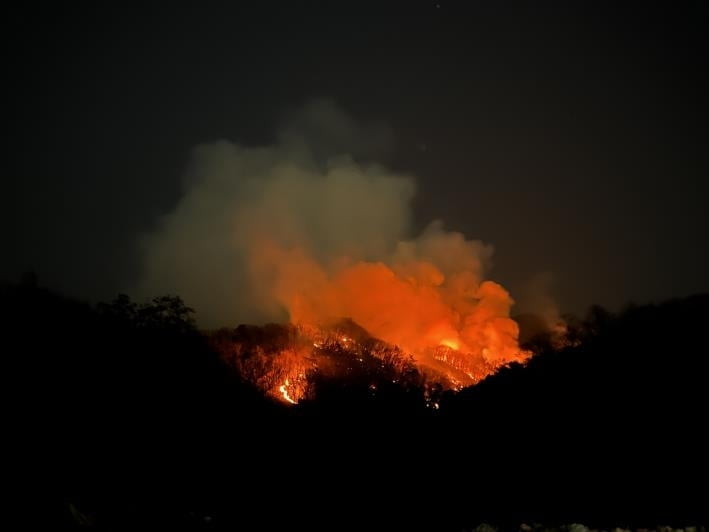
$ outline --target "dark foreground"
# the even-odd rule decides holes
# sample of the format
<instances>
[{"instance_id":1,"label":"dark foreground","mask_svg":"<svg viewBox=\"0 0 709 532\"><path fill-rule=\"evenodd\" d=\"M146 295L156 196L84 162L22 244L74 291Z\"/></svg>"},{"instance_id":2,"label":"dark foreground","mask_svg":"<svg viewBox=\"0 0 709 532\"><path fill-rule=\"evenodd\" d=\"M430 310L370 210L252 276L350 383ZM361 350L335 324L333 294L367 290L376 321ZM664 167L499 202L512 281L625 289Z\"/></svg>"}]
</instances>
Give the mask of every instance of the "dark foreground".
<instances>
[{"instance_id":1,"label":"dark foreground","mask_svg":"<svg viewBox=\"0 0 709 532\"><path fill-rule=\"evenodd\" d=\"M222 363L205 336L195 330L181 301L168 298L137 308L124 298L110 305L91 306L59 297L30 283L2 287L2 320L13 433L20 434L22 476L17 513L28 526L42 525L60 529L94 526L101 529L227 528L234 530L318 529L461 530L486 522L515 531L521 523L567 524L580 522L593 528L653 528L659 525L682 527L707 523L706 393L706 328L709 321L709 296L696 296L655 306L633 307L616 316L595 308L585 320L572 323L566 348L553 348L543 336L535 339L536 356L527 367L511 367L475 387L443 397L439 411L428 409L412 389L380 399L366 399L355 390L291 409L262 396Z\"/></svg>"}]
</instances>

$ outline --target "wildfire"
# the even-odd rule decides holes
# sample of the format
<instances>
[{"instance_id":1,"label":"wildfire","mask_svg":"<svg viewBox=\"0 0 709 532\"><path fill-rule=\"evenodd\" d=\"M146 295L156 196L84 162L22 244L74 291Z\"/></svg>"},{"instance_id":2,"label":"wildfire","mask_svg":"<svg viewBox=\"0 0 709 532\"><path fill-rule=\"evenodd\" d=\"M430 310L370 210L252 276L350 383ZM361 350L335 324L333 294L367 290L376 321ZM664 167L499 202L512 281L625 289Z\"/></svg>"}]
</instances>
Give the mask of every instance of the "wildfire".
<instances>
[{"instance_id":1,"label":"wildfire","mask_svg":"<svg viewBox=\"0 0 709 532\"><path fill-rule=\"evenodd\" d=\"M333 259L332 263L321 264L304 248L286 246L268 239L254 240L251 252L253 276L268 278L269 296L288 311L291 323L310 329L321 329L334 320L347 316L374 337L396 346L412 356L419 368L430 368L440 373L448 373L449 380L471 385L510 362L522 362L530 356L518 344L518 325L509 317L513 300L501 284L483 279L485 250L479 242L466 240L461 234L446 232L434 225L415 241L400 242L391 258L384 262L354 261L344 257ZM333 338L342 349L356 349L354 339L348 334L340 333ZM314 337L309 348L321 349L322 337ZM437 348L452 351L441 356Z\"/></svg>"},{"instance_id":2,"label":"wildfire","mask_svg":"<svg viewBox=\"0 0 709 532\"><path fill-rule=\"evenodd\" d=\"M344 386L358 386L372 397L391 385L405 387L423 387L429 407L437 411L439 393L444 390L458 391L467 386L475 384L511 360L492 352L486 347L477 353L462 351L463 344L453 337L443 337L435 347L413 353L374 337L352 320L340 320L327 326L270 325L265 327L240 326L220 345L222 354L232 363L243 377L272 397L290 405L315 397L319 383L332 379L340 379ZM518 350L517 360L523 361L531 354Z\"/></svg>"},{"instance_id":3,"label":"wildfire","mask_svg":"<svg viewBox=\"0 0 709 532\"><path fill-rule=\"evenodd\" d=\"M511 362L524 362L532 354L521 349L518 342L519 327L509 314L514 301L502 285L483 278L487 250L482 243L465 239L460 233L445 232L435 224L416 240L399 243L387 261L354 260L344 256L331 258L327 263L316 258L307 248L284 244L265 237L252 239L249 256L251 273L256 284L265 287L264 299L275 302L289 313L291 327L297 329L298 338L269 350L271 354L264 359L257 357L241 366L254 366L248 372L256 372L255 381L265 391L287 403L295 404L312 394L310 374L327 371L330 366L348 375L356 374L359 366L370 363L370 356L384 364L392 361L397 368L387 379L398 384L403 366L400 360L408 360L419 375L448 389L457 390L474 384ZM273 341L264 338L264 343L250 347L261 351ZM354 327L332 326L346 318ZM373 347L374 338L380 342Z\"/></svg>"},{"instance_id":4,"label":"wildfire","mask_svg":"<svg viewBox=\"0 0 709 532\"><path fill-rule=\"evenodd\" d=\"M486 278L494 250L491 245L445 229L441 220L434 220L418 234L412 232L412 201L417 186L413 177L388 170L385 166L353 155L346 145L369 127L361 128L336 108L309 106L278 135L278 144L266 148L241 146L222 141L198 148L186 180L185 194L155 234L146 241L144 287L164 286L183 294L199 308L210 312L208 322L224 323L223 318L272 322L287 318L289 325L252 330L258 338L240 339L224 350L244 378L271 396L289 403L302 403L312 396L316 381L328 371L361 380L366 390L368 375L386 369L388 382L400 385L406 372L415 373L420 380L434 379L449 390L471 385L508 363L524 361L531 355L518 347L519 326L509 316L514 301L503 286ZM329 329L332 323L347 318L365 333ZM185 252L196 249L206 254L198 264L185 259ZM287 337L296 329L312 333Z\"/></svg>"},{"instance_id":5,"label":"wildfire","mask_svg":"<svg viewBox=\"0 0 709 532\"><path fill-rule=\"evenodd\" d=\"M279 387L279 391L281 394L284 400L292 404L297 404L297 401L290 397L288 390L289 383L289 379L286 379L284 383Z\"/></svg>"}]
</instances>

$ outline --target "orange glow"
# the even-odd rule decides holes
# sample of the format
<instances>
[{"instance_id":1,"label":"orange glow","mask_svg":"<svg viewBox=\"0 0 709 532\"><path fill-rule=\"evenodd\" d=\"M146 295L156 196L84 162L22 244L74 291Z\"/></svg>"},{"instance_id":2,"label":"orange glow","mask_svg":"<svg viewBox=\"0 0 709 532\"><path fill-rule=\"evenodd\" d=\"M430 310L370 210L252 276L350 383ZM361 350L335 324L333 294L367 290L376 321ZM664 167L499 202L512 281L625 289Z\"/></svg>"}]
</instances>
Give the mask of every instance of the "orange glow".
<instances>
[{"instance_id":1,"label":"orange glow","mask_svg":"<svg viewBox=\"0 0 709 532\"><path fill-rule=\"evenodd\" d=\"M458 350L460 346L459 342L453 339L445 339L440 342L440 345L447 347L454 350Z\"/></svg>"},{"instance_id":2,"label":"orange glow","mask_svg":"<svg viewBox=\"0 0 709 532\"><path fill-rule=\"evenodd\" d=\"M463 386L472 384L511 362L524 362L531 354L520 349L518 342L518 325L509 316L513 300L501 285L481 278L483 267L480 260L469 248L473 245L456 233L446 233L435 242L436 248L426 253L439 253L438 262L445 265L439 267L431 260L417 258L410 250L391 260L391 265L380 262L354 261L342 256L329 267L322 266L301 247L286 248L266 239L254 243L251 259L252 275L267 278L270 298L281 303L288 312L292 323L317 328L342 317L348 317L372 335L398 347L412 355L420 369L431 368ZM351 339L343 335L337 341L345 348L351 348ZM316 339L310 344L318 349L320 340Z\"/></svg>"}]
</instances>

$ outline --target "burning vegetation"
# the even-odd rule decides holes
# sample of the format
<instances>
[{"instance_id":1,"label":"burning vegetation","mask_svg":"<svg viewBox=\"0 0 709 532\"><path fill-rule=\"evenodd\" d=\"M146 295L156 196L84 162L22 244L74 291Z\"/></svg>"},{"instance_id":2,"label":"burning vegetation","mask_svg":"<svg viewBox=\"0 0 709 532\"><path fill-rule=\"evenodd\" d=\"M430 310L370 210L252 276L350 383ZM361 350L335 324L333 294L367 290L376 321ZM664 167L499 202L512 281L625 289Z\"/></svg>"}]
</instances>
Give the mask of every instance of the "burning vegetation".
<instances>
[{"instance_id":1,"label":"burning vegetation","mask_svg":"<svg viewBox=\"0 0 709 532\"><path fill-rule=\"evenodd\" d=\"M292 404L314 399L322 387L333 386L365 389L371 397L391 393L392 389L403 390L423 389L426 402L430 408L438 409L438 395L445 390L457 390L476 383L506 363L457 350L447 345L441 345L424 349L418 358L412 353L374 337L350 319L344 319L321 327L288 324L288 325L269 324L262 327L242 325L233 330L221 330L212 336L212 342L224 360L245 380L275 399ZM520 350L519 360L523 360L530 354Z\"/></svg>"}]
</instances>

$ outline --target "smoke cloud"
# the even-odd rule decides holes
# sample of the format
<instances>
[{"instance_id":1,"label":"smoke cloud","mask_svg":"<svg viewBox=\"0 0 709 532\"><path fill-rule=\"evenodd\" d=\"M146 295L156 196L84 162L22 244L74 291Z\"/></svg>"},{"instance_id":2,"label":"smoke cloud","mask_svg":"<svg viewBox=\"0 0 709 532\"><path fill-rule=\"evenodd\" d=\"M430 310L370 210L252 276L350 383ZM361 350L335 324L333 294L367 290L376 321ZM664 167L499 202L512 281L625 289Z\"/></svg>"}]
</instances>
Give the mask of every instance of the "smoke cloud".
<instances>
[{"instance_id":1,"label":"smoke cloud","mask_svg":"<svg viewBox=\"0 0 709 532\"><path fill-rule=\"evenodd\" d=\"M414 177L395 173L371 160L392 138L385 126L357 123L330 102L316 101L293 114L281 130L273 146L249 147L226 141L197 146L184 177L182 199L151 233L140 239L143 272L138 294L176 293L197 310L199 323L205 327L276 321L316 324L343 317L350 317L374 335L415 352L442 345L472 353L494 364L521 358L517 343L517 324L508 317L513 300L500 285L484 279L493 252L490 246L444 229L442 222L434 221L419 236L411 236L411 202L416 190Z\"/></svg>"}]
</instances>

